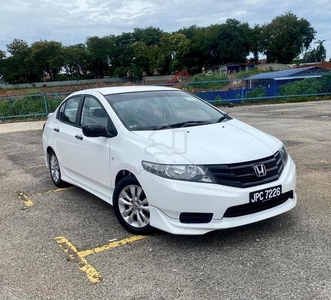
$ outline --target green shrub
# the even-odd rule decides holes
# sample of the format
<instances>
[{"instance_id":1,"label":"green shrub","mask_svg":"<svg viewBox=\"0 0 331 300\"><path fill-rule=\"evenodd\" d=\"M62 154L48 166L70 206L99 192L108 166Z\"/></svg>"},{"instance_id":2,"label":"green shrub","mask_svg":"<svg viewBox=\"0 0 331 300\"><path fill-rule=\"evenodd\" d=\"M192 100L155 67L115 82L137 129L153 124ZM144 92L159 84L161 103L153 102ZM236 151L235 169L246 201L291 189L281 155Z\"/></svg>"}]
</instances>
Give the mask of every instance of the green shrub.
<instances>
[{"instance_id":1,"label":"green shrub","mask_svg":"<svg viewBox=\"0 0 331 300\"><path fill-rule=\"evenodd\" d=\"M221 73L219 74L209 74L211 75L203 74L199 74L192 76L191 81L199 82L206 81L213 81L228 80L228 78L226 74Z\"/></svg>"},{"instance_id":2,"label":"green shrub","mask_svg":"<svg viewBox=\"0 0 331 300\"><path fill-rule=\"evenodd\" d=\"M46 114L45 106L44 95L40 94L40 95L27 96L14 98L7 98L0 101L0 117L18 116L25 115L29 115L34 116L32 115ZM62 100L62 99L46 97L46 100L48 112L53 112Z\"/></svg>"},{"instance_id":3,"label":"green shrub","mask_svg":"<svg viewBox=\"0 0 331 300\"><path fill-rule=\"evenodd\" d=\"M308 78L281 86L280 89L281 95L294 95L315 94L331 92L330 91L331 75L326 75L321 78Z\"/></svg>"},{"instance_id":4,"label":"green shrub","mask_svg":"<svg viewBox=\"0 0 331 300\"><path fill-rule=\"evenodd\" d=\"M199 74L194 76L189 80L193 83L188 84L186 87L189 91L199 90L202 91L211 91L220 90L229 84L229 80L225 74L213 74L209 75L203 74ZM200 82L196 84L192 82Z\"/></svg>"},{"instance_id":5,"label":"green shrub","mask_svg":"<svg viewBox=\"0 0 331 300\"><path fill-rule=\"evenodd\" d=\"M245 98L260 98L265 96L266 95L266 91L265 87L260 85L260 86L252 91L246 93Z\"/></svg>"}]
</instances>

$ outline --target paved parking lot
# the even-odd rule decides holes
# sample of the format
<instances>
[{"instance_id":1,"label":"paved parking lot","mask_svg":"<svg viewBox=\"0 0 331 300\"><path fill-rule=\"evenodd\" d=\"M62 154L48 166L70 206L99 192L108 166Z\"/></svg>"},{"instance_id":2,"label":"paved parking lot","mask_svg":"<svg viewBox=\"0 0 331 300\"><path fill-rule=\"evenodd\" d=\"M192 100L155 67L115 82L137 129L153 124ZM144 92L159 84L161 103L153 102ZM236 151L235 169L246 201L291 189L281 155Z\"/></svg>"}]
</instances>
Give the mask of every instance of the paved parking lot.
<instances>
[{"instance_id":1,"label":"paved parking lot","mask_svg":"<svg viewBox=\"0 0 331 300\"><path fill-rule=\"evenodd\" d=\"M237 107L225 109L233 116L280 138L286 145L297 166L298 180L298 204L295 209L281 216L247 226L215 232L202 236L176 236L160 232L148 237L134 236L124 230L117 222L112 207L90 194L76 187L56 189L53 185L44 164L41 141L41 127L27 123L10 127L0 123L0 271L0 299L301 299L331 299L331 101L280 105Z\"/></svg>"}]
</instances>

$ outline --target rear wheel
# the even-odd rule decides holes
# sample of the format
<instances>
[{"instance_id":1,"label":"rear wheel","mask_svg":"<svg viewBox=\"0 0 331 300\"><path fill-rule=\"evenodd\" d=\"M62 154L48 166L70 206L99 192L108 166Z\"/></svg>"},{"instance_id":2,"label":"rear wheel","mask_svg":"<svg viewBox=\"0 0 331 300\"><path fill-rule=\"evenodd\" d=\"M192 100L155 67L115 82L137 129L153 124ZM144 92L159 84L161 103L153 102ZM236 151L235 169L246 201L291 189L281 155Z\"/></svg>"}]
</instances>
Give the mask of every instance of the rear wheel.
<instances>
[{"instance_id":1,"label":"rear wheel","mask_svg":"<svg viewBox=\"0 0 331 300\"><path fill-rule=\"evenodd\" d=\"M61 176L61 172L59 162L57 157L54 152L50 152L52 153L49 153L49 169L52 180L54 184L58 187L64 187L68 185L67 183L62 180Z\"/></svg>"},{"instance_id":2,"label":"rear wheel","mask_svg":"<svg viewBox=\"0 0 331 300\"><path fill-rule=\"evenodd\" d=\"M153 232L154 228L150 226L150 213L149 204L146 196L142 188L137 180L134 176L127 176L122 179L116 186L114 193L113 204L115 214L118 220L124 228L131 232L135 234L149 234Z\"/></svg>"}]
</instances>

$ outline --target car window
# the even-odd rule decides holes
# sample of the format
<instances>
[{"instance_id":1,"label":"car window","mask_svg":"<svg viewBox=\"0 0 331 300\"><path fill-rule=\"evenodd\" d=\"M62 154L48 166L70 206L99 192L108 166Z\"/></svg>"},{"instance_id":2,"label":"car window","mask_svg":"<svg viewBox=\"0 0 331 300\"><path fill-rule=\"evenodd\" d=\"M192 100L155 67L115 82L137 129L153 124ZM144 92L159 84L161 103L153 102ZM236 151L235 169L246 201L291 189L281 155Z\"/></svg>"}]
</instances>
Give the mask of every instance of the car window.
<instances>
[{"instance_id":1,"label":"car window","mask_svg":"<svg viewBox=\"0 0 331 300\"><path fill-rule=\"evenodd\" d=\"M109 117L107 112L104 107L100 104L98 100L93 97L89 96L86 96L85 99L82 110L81 125L100 125L104 126L107 130L109 122Z\"/></svg>"},{"instance_id":2,"label":"car window","mask_svg":"<svg viewBox=\"0 0 331 300\"><path fill-rule=\"evenodd\" d=\"M175 100L171 102L172 107L173 105L174 110L179 118L182 120L210 120L214 117L213 116L209 114L207 109L209 109L209 107L205 106L200 106L201 102L197 101L193 101L189 98L176 98Z\"/></svg>"},{"instance_id":3,"label":"car window","mask_svg":"<svg viewBox=\"0 0 331 300\"><path fill-rule=\"evenodd\" d=\"M129 93L106 95L105 97L108 101L124 125L130 130L154 130L181 127L195 126L203 124L212 124L224 119L230 119L230 117L226 116L214 107L206 103L200 99L190 94L180 91L147 91L149 92Z\"/></svg>"},{"instance_id":4,"label":"car window","mask_svg":"<svg viewBox=\"0 0 331 300\"><path fill-rule=\"evenodd\" d=\"M60 107L58 110L57 117L57 119L62 120L64 115L64 110L67 102L64 102Z\"/></svg>"},{"instance_id":5,"label":"car window","mask_svg":"<svg viewBox=\"0 0 331 300\"><path fill-rule=\"evenodd\" d=\"M80 102L80 97L73 97L75 98L71 98L64 102L59 109L57 117L59 120L70 124L76 124L76 119L79 106Z\"/></svg>"}]
</instances>

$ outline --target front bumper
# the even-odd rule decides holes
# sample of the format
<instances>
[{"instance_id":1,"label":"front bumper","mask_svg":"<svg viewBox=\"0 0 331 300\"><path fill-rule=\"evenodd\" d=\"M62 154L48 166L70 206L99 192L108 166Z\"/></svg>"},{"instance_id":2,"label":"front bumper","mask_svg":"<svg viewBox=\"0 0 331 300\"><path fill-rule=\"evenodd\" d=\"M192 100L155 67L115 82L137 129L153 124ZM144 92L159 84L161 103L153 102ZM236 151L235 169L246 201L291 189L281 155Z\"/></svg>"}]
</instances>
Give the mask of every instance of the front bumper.
<instances>
[{"instance_id":1,"label":"front bumper","mask_svg":"<svg viewBox=\"0 0 331 300\"><path fill-rule=\"evenodd\" d=\"M240 226L252 223L276 216L290 210L296 205L297 199L295 191L296 183L296 168L290 157L284 169L280 178L276 181L266 184L248 188L236 188L214 184L179 181L167 179L157 176L145 171L138 174L137 177L144 190L150 205L150 221L152 226L174 234L204 234L210 231ZM228 208L249 203L249 193L278 185L282 185L282 193L293 191L293 196L283 203L271 208L262 211L241 216L231 217L223 217ZM206 223L182 223L180 220L181 213L201 213L212 214L212 218L210 222Z\"/></svg>"}]
</instances>

